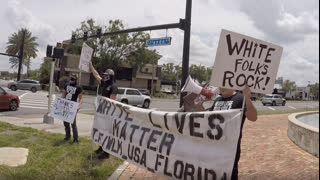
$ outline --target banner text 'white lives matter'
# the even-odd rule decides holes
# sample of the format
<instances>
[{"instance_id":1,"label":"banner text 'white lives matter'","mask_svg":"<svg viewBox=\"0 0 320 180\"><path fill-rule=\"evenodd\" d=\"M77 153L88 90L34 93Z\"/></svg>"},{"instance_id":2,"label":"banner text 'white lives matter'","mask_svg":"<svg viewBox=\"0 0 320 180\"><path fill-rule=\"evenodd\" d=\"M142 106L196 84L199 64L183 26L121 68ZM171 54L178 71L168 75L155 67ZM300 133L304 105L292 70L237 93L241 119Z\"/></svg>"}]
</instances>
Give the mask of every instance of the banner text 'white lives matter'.
<instances>
[{"instance_id":1,"label":"banner text 'white lives matter'","mask_svg":"<svg viewBox=\"0 0 320 180\"><path fill-rule=\"evenodd\" d=\"M131 163L133 163L150 171L165 176L170 179L193 179L197 180L214 179L230 179L235 157L240 130L241 120L241 113L240 109L224 111L206 112L191 112L189 113L156 111L130 106L104 97L98 96L96 102L96 113L92 130L92 140L99 145L106 151Z\"/></svg>"}]
</instances>

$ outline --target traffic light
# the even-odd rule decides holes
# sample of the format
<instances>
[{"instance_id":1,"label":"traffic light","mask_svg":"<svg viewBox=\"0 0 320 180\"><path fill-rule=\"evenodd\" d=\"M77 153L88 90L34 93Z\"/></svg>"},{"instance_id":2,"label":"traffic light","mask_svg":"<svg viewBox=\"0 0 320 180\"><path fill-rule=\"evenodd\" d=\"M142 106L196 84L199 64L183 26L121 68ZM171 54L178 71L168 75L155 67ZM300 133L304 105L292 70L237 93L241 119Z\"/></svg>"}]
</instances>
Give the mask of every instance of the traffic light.
<instances>
[{"instance_id":1,"label":"traffic light","mask_svg":"<svg viewBox=\"0 0 320 180\"><path fill-rule=\"evenodd\" d=\"M49 45L47 45L46 54L47 57L52 57L52 49L53 47Z\"/></svg>"},{"instance_id":2,"label":"traffic light","mask_svg":"<svg viewBox=\"0 0 320 180\"><path fill-rule=\"evenodd\" d=\"M97 37L100 38L102 33L102 29L100 28L98 28L97 31Z\"/></svg>"},{"instance_id":3,"label":"traffic light","mask_svg":"<svg viewBox=\"0 0 320 180\"><path fill-rule=\"evenodd\" d=\"M71 42L74 43L75 43L76 40L75 35L76 34L72 34Z\"/></svg>"},{"instance_id":4,"label":"traffic light","mask_svg":"<svg viewBox=\"0 0 320 180\"><path fill-rule=\"evenodd\" d=\"M59 48L55 47L53 51L53 58L61 59L63 57L64 53L64 49L63 48Z\"/></svg>"},{"instance_id":5,"label":"traffic light","mask_svg":"<svg viewBox=\"0 0 320 180\"><path fill-rule=\"evenodd\" d=\"M83 39L85 42L87 40L88 36L88 32L84 32Z\"/></svg>"},{"instance_id":6,"label":"traffic light","mask_svg":"<svg viewBox=\"0 0 320 180\"><path fill-rule=\"evenodd\" d=\"M274 87L272 95L273 94L278 94L278 90L279 89L275 88Z\"/></svg>"}]
</instances>

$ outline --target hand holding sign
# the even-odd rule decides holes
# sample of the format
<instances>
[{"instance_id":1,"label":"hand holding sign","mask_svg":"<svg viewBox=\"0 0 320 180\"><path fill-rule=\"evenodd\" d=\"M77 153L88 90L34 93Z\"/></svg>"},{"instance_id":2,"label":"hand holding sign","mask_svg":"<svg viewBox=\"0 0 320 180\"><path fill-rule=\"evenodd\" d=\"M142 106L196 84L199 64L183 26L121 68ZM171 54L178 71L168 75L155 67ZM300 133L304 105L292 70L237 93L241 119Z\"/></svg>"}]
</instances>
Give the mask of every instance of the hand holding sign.
<instances>
[{"instance_id":1,"label":"hand holding sign","mask_svg":"<svg viewBox=\"0 0 320 180\"><path fill-rule=\"evenodd\" d=\"M87 72L90 72L89 67L89 62L91 61L91 57L93 52L93 49L89 47L86 43L83 43L80 59L79 65L79 69Z\"/></svg>"}]
</instances>

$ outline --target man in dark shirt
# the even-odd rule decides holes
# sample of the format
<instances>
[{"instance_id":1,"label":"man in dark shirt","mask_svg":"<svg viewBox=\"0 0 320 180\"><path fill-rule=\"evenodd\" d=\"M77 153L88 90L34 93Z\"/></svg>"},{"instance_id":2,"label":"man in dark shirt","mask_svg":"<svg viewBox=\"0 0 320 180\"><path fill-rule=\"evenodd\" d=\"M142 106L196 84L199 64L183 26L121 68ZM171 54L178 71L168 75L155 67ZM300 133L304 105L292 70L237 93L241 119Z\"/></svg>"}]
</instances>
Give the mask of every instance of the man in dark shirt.
<instances>
[{"instance_id":1,"label":"man in dark shirt","mask_svg":"<svg viewBox=\"0 0 320 180\"><path fill-rule=\"evenodd\" d=\"M69 83L66 84L63 90L62 97L63 98L64 98L71 101L77 102L78 98L79 99L79 103L78 110L79 110L82 104L82 91L81 87L77 85L77 75L73 73L71 75ZM73 123L72 122L73 139L73 143L79 143L78 138L78 134L76 122L76 116ZM64 140L69 140L71 135L70 132L70 123L64 121L65 131L65 136Z\"/></svg>"},{"instance_id":2,"label":"man in dark shirt","mask_svg":"<svg viewBox=\"0 0 320 180\"><path fill-rule=\"evenodd\" d=\"M237 180L238 178L238 164L240 157L241 150L241 146L242 130L244 122L246 118L251 121L256 121L257 119L257 111L253 104L252 103L250 97L251 97L251 93L250 89L246 86L242 91L243 95L242 94L231 89L224 88L220 88L220 90L221 96L216 97L215 101L211 109L212 111L219 110L240 109L241 109L243 104L243 100L245 100L245 106L241 124L240 135L238 140L237 149L236 155L231 178L233 180Z\"/></svg>"},{"instance_id":3,"label":"man in dark shirt","mask_svg":"<svg viewBox=\"0 0 320 180\"><path fill-rule=\"evenodd\" d=\"M105 97L115 100L116 98L117 93L118 89L114 82L115 82L115 74L113 70L112 69L108 69L100 76L93 66L91 62L89 64L90 69L93 74L93 75L99 84L101 88L101 90L100 94ZM109 153L108 153L104 151L103 150L101 146L95 151L98 155L98 159L105 159L109 158Z\"/></svg>"}]
</instances>

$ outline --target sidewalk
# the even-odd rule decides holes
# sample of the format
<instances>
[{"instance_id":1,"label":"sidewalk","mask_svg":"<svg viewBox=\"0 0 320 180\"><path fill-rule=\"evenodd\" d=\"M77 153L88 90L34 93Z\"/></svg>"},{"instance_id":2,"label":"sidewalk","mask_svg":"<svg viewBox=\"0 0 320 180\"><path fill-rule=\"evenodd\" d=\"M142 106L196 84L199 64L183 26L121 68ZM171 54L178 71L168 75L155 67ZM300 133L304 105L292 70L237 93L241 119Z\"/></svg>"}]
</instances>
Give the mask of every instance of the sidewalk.
<instances>
[{"instance_id":1,"label":"sidewalk","mask_svg":"<svg viewBox=\"0 0 320 180\"><path fill-rule=\"evenodd\" d=\"M243 133L241 151L242 149L239 165L239 179L242 180L308 180L314 180L319 179L319 159L305 152L293 143L287 136L288 118L288 114L284 114L280 115L267 115L259 116L257 121L255 122L246 121L243 129ZM163 180L167 178L159 176L130 164L120 176L119 180L140 180L144 179L155 180Z\"/></svg>"},{"instance_id":2,"label":"sidewalk","mask_svg":"<svg viewBox=\"0 0 320 180\"><path fill-rule=\"evenodd\" d=\"M251 179L256 180L268 180L266 179L275 180L273 179L286 180L303 179L308 180L319 179L319 159L305 152L293 143L287 136L288 114L284 114L280 115L267 115L259 116L257 121L255 122L246 121L243 129L242 146L242 151L239 166L239 180L247 180ZM43 124L43 118L38 116L39 117L28 116L18 117L0 116L0 121L4 121L18 126L29 127L56 133L64 133L64 127L62 121L58 120L55 120L53 125ZM148 179L157 180L164 180L165 178L154 174L146 170L137 167L130 163L123 172L117 173L120 175L119 180L127 180L131 179L136 180ZM77 117L77 125L80 136L90 137L93 120L93 116L79 113Z\"/></svg>"},{"instance_id":3,"label":"sidewalk","mask_svg":"<svg viewBox=\"0 0 320 180\"><path fill-rule=\"evenodd\" d=\"M53 124L44 124L43 121L43 117L35 116L37 117L31 116L16 117L4 116L0 116L0 121L1 121L13 124L18 126L36 128L34 129L49 131L47 132L59 133L64 134L65 132L64 128L63 121L55 119ZM90 137L91 135L91 130L94 117L91 115L84 114L78 113L77 118L77 125L79 136Z\"/></svg>"}]
</instances>

